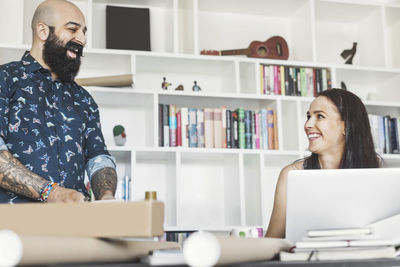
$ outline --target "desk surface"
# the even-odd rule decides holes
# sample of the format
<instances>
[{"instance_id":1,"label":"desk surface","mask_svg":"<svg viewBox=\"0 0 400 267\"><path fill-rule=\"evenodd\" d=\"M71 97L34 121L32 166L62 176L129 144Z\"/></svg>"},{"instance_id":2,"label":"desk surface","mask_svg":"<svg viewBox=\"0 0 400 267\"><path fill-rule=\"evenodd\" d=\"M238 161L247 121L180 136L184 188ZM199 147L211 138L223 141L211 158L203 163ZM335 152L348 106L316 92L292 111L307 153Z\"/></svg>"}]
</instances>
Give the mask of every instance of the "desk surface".
<instances>
[{"instance_id":1,"label":"desk surface","mask_svg":"<svg viewBox=\"0 0 400 267\"><path fill-rule=\"evenodd\" d=\"M341 261L324 261L302 262L290 262L270 261L252 262L228 265L234 267L248 267L253 266L260 267L264 266L269 267L302 267L309 266L316 267L320 266L327 267L379 267L400 266L400 258L396 258L392 259L385 259L363 260ZM71 264L49 265L45 267L74 267L78 266L83 267L143 267L150 266L139 263L94 263L92 264Z\"/></svg>"}]
</instances>

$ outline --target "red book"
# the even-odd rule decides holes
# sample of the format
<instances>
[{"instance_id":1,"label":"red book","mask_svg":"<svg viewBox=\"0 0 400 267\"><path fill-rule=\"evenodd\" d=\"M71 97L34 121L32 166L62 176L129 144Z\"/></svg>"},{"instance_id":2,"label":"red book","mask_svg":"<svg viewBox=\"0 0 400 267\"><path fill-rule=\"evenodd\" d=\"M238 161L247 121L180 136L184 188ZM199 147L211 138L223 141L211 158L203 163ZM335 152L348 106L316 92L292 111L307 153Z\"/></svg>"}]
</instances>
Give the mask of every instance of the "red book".
<instances>
[{"instance_id":1,"label":"red book","mask_svg":"<svg viewBox=\"0 0 400 267\"><path fill-rule=\"evenodd\" d=\"M181 127L182 129L181 122L181 111L180 111L176 113L177 123L176 142L177 146L182 146L182 131Z\"/></svg>"}]
</instances>

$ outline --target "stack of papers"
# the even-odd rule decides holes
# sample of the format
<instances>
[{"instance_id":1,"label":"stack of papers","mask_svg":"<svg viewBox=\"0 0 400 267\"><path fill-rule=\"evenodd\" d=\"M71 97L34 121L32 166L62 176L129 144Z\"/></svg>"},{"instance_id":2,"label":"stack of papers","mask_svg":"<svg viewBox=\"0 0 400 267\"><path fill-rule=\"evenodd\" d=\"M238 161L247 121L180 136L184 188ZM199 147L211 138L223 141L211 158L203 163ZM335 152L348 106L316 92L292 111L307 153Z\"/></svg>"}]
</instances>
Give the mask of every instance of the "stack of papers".
<instances>
[{"instance_id":1,"label":"stack of papers","mask_svg":"<svg viewBox=\"0 0 400 267\"><path fill-rule=\"evenodd\" d=\"M181 249L162 249L160 250L154 250L150 255L143 257L140 258L141 262L150 265L180 265L185 264L185 259L184 261L183 253Z\"/></svg>"},{"instance_id":2,"label":"stack of papers","mask_svg":"<svg viewBox=\"0 0 400 267\"><path fill-rule=\"evenodd\" d=\"M290 252L280 252L280 259L283 261L305 261L328 260L370 259L383 258L393 258L397 256L395 247L400 244L399 240L391 239L382 239L380 236L373 233L372 228L365 227L365 228L324 229L318 230L310 230L302 240L297 242Z\"/></svg>"}]
</instances>

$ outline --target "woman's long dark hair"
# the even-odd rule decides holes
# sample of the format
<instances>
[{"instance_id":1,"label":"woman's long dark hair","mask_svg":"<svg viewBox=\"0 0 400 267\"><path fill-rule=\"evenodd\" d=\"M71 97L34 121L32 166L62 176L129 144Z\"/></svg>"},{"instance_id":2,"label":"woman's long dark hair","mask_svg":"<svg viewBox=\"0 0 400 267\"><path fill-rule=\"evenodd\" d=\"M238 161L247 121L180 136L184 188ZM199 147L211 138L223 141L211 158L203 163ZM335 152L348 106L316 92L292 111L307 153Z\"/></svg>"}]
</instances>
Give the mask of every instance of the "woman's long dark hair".
<instances>
[{"instance_id":1,"label":"woman's long dark hair","mask_svg":"<svg viewBox=\"0 0 400 267\"><path fill-rule=\"evenodd\" d=\"M323 96L328 98L336 107L345 125L345 144L344 153L339 168L378 168L380 164L380 159L375 151L368 115L365 107L360 98L351 92L341 89L332 89L321 92L318 96ZM320 166L317 154L312 153L312 155L306 158L303 165L305 169L320 169Z\"/></svg>"}]
</instances>

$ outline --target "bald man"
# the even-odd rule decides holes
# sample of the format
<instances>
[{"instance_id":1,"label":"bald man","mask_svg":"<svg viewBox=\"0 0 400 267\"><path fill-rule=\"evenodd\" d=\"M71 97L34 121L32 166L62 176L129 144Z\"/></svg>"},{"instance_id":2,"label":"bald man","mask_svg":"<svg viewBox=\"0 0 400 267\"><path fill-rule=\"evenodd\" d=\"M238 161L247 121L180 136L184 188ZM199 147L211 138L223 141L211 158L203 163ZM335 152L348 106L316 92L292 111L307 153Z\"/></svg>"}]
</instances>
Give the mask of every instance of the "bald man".
<instances>
[{"instance_id":1,"label":"bald man","mask_svg":"<svg viewBox=\"0 0 400 267\"><path fill-rule=\"evenodd\" d=\"M117 178L114 161L107 150L100 127L98 107L88 92L73 81L80 68L82 50L86 43L86 25L84 15L73 3L62 0L46 0L37 7L32 20L33 40L31 50L26 52L20 61L13 62L0 66L0 203L13 203L39 201L46 202L82 202L89 196L84 183L84 173L86 169L96 200L113 199L116 190Z\"/></svg>"}]
</instances>

